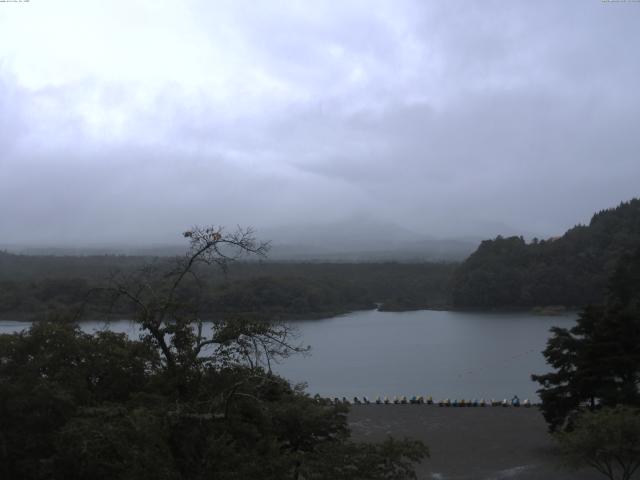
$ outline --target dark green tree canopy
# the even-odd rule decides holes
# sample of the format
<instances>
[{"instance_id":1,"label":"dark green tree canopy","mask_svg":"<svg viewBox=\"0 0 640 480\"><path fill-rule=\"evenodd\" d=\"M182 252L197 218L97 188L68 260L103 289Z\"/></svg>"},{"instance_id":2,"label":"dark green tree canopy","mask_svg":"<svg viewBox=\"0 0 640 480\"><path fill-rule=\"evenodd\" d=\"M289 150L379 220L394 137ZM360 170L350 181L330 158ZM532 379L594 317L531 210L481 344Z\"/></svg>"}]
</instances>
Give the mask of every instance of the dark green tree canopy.
<instances>
[{"instance_id":1,"label":"dark green tree canopy","mask_svg":"<svg viewBox=\"0 0 640 480\"><path fill-rule=\"evenodd\" d=\"M570 466L579 467L586 465L590 466L611 480L630 480L634 474L640 467L640 410L626 407L606 408L593 412L585 412L577 419L575 427L571 432L557 432L556 437Z\"/></svg>"},{"instance_id":2,"label":"dark green tree canopy","mask_svg":"<svg viewBox=\"0 0 640 480\"><path fill-rule=\"evenodd\" d=\"M543 386L539 391L542 401L544 415L552 430L565 426L571 426L571 417L580 411L582 406L594 409L598 406L633 405L640 406L640 249L633 254L622 258L611 279L605 305L587 307L580 315L575 327L570 329L554 328L544 353L549 364L554 368L554 372L531 377Z\"/></svg>"},{"instance_id":3,"label":"dark green tree canopy","mask_svg":"<svg viewBox=\"0 0 640 480\"><path fill-rule=\"evenodd\" d=\"M139 341L112 332L85 333L66 317L53 322L37 322L26 332L0 336L0 478L33 480L56 479L196 480L203 479L241 480L259 478L264 480L359 478L349 474L364 468L368 479L401 480L415 478L413 464L429 453L420 442L390 440L380 446L350 442L346 418L348 407L309 397L301 386L295 386L271 372L270 360L304 350L296 344L287 325L246 316L228 317L205 326L200 314L201 285L195 267L200 263L226 265L240 254L263 252L247 229L227 234L221 228L194 228L184 234L192 244L189 253L164 270L167 264L147 266L126 275L116 275L94 293L100 301L131 303L141 332Z\"/></svg>"},{"instance_id":4,"label":"dark green tree canopy","mask_svg":"<svg viewBox=\"0 0 640 480\"><path fill-rule=\"evenodd\" d=\"M452 283L452 298L454 306L484 308L529 307L556 305L582 308L588 304L598 304L604 301L608 279L623 256L633 254L640 244L640 199L633 199L614 208L595 213L588 226L579 225L569 230L560 237L526 243L522 237L499 238L482 242L478 249L456 270Z\"/></svg>"}]
</instances>

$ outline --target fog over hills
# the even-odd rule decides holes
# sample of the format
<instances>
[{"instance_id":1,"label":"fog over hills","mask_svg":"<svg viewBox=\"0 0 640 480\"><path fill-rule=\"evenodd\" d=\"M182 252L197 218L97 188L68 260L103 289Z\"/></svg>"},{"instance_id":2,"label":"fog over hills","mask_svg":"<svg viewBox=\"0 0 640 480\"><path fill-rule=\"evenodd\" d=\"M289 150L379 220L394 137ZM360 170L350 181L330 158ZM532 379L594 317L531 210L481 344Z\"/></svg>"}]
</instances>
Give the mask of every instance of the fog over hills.
<instances>
[{"instance_id":1,"label":"fog over hills","mask_svg":"<svg viewBox=\"0 0 640 480\"><path fill-rule=\"evenodd\" d=\"M267 260L280 261L294 260L307 261L457 261L466 258L477 246L483 238L470 236L449 238L440 238L416 232L391 223L368 218L353 217L342 221L327 223L289 225L255 230L258 240L271 242ZM35 255L41 254L60 255L99 255L103 254L164 256L184 253L186 247L177 242L159 244L129 243L81 244L72 246L52 245L0 245L11 252Z\"/></svg>"},{"instance_id":2,"label":"fog over hills","mask_svg":"<svg viewBox=\"0 0 640 480\"><path fill-rule=\"evenodd\" d=\"M418 232L390 222L381 221L370 217L360 217L354 216L345 220L321 224L312 224L286 225L276 228L265 228L258 233L272 241L272 248L269 256L274 259L304 259L346 261L358 261L389 260L406 261L437 260L461 260L474 250L479 242L480 238L440 238Z\"/></svg>"},{"instance_id":3,"label":"fog over hills","mask_svg":"<svg viewBox=\"0 0 640 480\"><path fill-rule=\"evenodd\" d=\"M482 240L502 236L521 236L529 240L537 235L527 232L522 232L513 227L500 222L488 222L472 221L459 227L470 233L448 236L439 236L421 232L417 223L413 230L391 222L364 215L355 215L337 221L329 222L303 222L296 224L286 224L275 227L254 228L257 240L270 242L270 249L266 260L279 261L461 261L474 251ZM179 235L177 241L160 243L139 241L133 242L78 243L73 245L37 243L27 244L0 244L1 248L13 253L36 255L101 255L106 254L127 255L163 256L184 254L186 247Z\"/></svg>"},{"instance_id":4,"label":"fog over hills","mask_svg":"<svg viewBox=\"0 0 640 480\"><path fill-rule=\"evenodd\" d=\"M129 6L93 0L2 4L0 23L0 243L7 245L54 246L69 248L112 245L181 245L180 233L192 225L252 225L279 244L330 252L414 249L416 242L471 236L490 238L498 234L550 237L588 220L593 211L638 195L640 137L635 132L640 104L640 57L632 46L640 44L637 2L563 1L386 1L250 2L139 2ZM347 232L352 218L364 216L394 226L381 235L374 226ZM334 228L339 232L308 232Z\"/></svg>"}]
</instances>

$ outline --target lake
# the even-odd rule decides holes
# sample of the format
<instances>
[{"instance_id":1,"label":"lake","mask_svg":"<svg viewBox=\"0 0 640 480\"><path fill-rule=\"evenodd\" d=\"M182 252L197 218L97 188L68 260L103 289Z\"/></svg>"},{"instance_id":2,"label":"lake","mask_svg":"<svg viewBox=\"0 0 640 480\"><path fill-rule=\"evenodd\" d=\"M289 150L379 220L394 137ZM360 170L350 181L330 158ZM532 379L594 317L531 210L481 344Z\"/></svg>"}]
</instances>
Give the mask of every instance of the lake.
<instances>
[{"instance_id":1,"label":"lake","mask_svg":"<svg viewBox=\"0 0 640 480\"><path fill-rule=\"evenodd\" d=\"M362 311L325 319L289 322L298 328L300 342L313 348L309 355L291 357L274 367L279 373L294 382L307 381L309 393L327 396L356 396L432 395L435 399L446 398L510 398L516 394L521 398L537 399L535 392L539 385L530 380L530 374L550 371L542 354L552 326L570 327L575 324L576 315L546 317L523 313L487 313L442 311L382 312ZM136 336L137 326L123 320L109 323L110 329ZM0 333L16 331L29 326L19 322L0 321ZM105 327L103 322L83 322L83 329L90 332Z\"/></svg>"}]
</instances>

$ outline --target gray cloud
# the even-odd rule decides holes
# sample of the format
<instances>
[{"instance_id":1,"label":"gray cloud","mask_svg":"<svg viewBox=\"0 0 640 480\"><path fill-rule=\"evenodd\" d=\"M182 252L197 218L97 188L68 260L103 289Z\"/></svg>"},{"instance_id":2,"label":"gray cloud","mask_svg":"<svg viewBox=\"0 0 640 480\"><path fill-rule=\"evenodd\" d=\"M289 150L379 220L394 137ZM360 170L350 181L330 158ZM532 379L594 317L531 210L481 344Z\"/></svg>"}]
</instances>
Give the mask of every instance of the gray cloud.
<instances>
[{"instance_id":1,"label":"gray cloud","mask_svg":"<svg viewBox=\"0 0 640 480\"><path fill-rule=\"evenodd\" d=\"M349 2L290 2L253 2L189 3L176 12L140 6L126 21L116 7L60 5L49 29L59 30L62 39L32 39L21 43L20 28L26 21L44 25L48 7L30 4L31 16L10 14L0 19L0 40L13 39L13 47L4 40L0 49L0 243L177 242L180 230L194 223L251 224L264 227L302 222L329 222L361 216L376 217L433 235L494 234L498 223L544 236L559 233L596 211L638 194L640 137L635 133L640 105L637 83L640 74L638 5L591 2ZM85 43L77 43L72 21L84 21ZM112 45L99 43L92 35L92 27L113 37ZM53 51L57 41L68 50Z\"/></svg>"}]
</instances>

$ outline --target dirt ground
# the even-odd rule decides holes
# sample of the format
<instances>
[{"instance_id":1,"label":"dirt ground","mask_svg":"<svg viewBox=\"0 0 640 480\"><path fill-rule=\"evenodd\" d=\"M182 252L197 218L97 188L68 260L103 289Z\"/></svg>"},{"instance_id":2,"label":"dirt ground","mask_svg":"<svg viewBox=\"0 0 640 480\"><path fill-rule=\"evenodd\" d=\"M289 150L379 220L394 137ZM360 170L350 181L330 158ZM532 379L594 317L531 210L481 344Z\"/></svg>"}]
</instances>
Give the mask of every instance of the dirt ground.
<instances>
[{"instance_id":1,"label":"dirt ground","mask_svg":"<svg viewBox=\"0 0 640 480\"><path fill-rule=\"evenodd\" d=\"M596 472L588 469L577 472L568 470L562 466L541 414L537 408L470 407L466 408L443 407L424 405L353 405L349 415L349 419L354 439L365 441L383 440L388 434L398 438L408 437L423 440L429 447L431 456L417 467L419 480L498 480L502 479L533 480L597 480L606 478Z\"/></svg>"}]
</instances>

